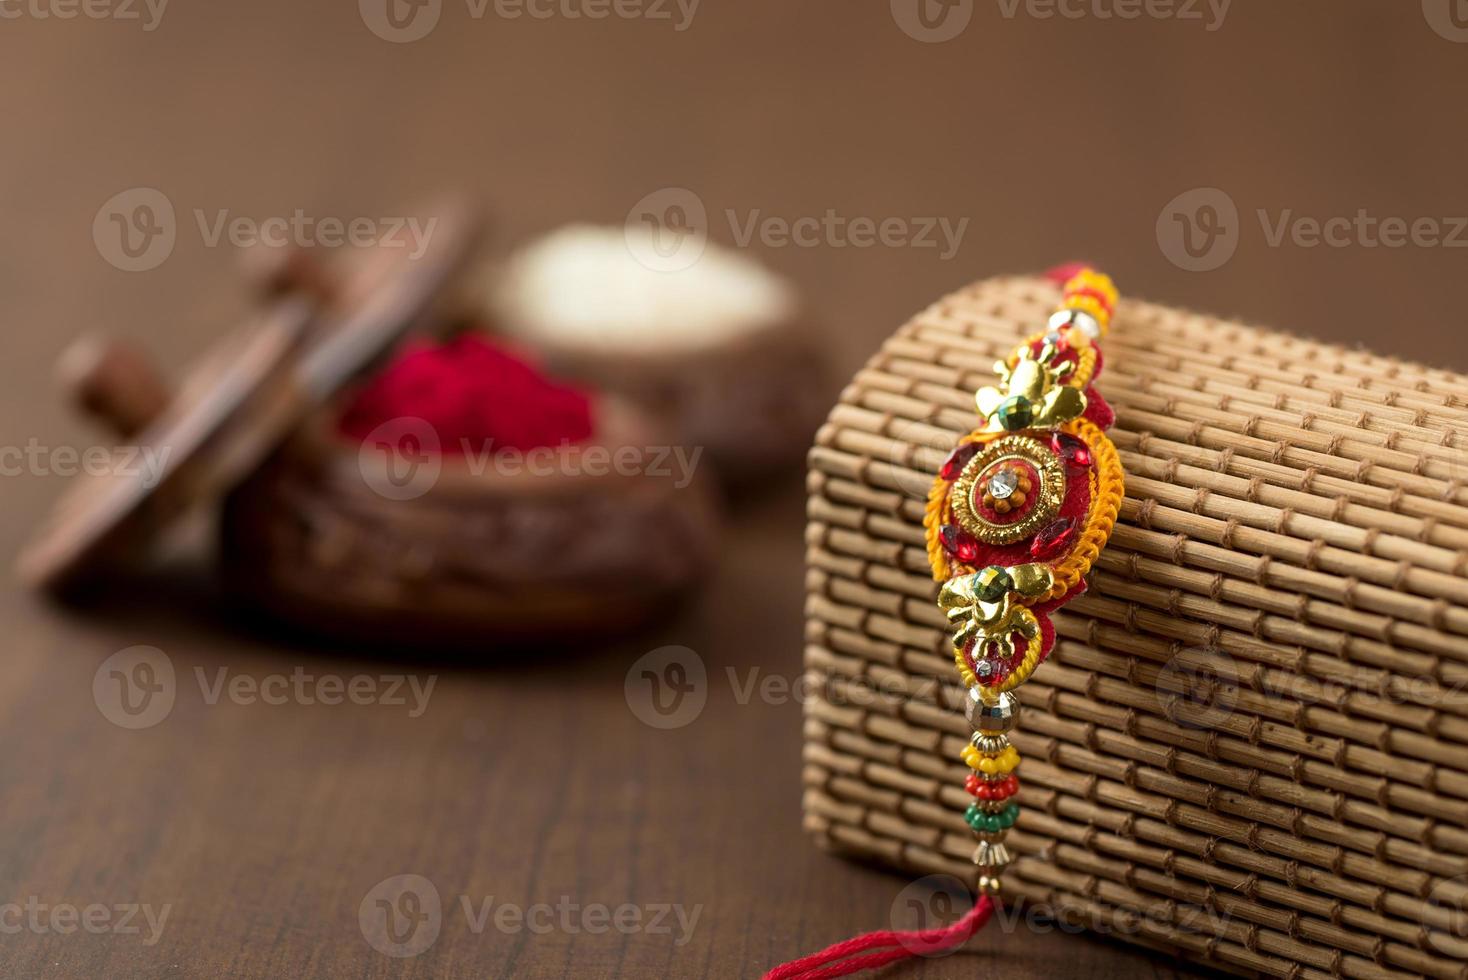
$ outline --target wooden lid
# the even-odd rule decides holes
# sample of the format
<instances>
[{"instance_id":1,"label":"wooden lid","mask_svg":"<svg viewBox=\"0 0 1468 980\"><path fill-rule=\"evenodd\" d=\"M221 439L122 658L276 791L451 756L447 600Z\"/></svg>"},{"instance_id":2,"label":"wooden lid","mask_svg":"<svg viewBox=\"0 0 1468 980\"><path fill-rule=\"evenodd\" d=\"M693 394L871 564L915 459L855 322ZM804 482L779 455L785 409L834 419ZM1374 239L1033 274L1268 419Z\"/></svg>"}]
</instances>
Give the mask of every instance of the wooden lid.
<instances>
[{"instance_id":1,"label":"wooden lid","mask_svg":"<svg viewBox=\"0 0 1468 980\"><path fill-rule=\"evenodd\" d=\"M309 415L423 318L467 259L482 228L477 213L461 204L439 209L434 233L416 258L401 248L379 246L362 256L341 288L328 290L278 261L271 271L301 286L274 299L269 308L207 352L190 370L172 397L145 360L123 344L87 338L66 354L60 367L77 401L129 441L114 451L110 465L77 477L16 563L19 576L30 586L66 592L111 567L139 559L182 514L215 501L252 472Z\"/></svg>"}]
</instances>

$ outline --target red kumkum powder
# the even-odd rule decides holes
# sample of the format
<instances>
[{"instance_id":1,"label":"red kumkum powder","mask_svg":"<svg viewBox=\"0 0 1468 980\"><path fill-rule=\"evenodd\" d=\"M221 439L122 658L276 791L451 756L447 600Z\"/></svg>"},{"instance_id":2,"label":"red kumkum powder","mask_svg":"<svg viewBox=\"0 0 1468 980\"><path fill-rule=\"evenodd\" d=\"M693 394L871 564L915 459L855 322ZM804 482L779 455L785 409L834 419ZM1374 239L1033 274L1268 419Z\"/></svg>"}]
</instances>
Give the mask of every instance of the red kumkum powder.
<instances>
[{"instance_id":1,"label":"red kumkum powder","mask_svg":"<svg viewBox=\"0 0 1468 980\"><path fill-rule=\"evenodd\" d=\"M594 434L591 394L548 377L532 365L476 334L468 333L442 344L420 341L407 346L361 389L338 422L340 434L359 442L380 426L401 417L419 417L435 427L443 455L462 455L467 451L525 450L584 441Z\"/></svg>"}]
</instances>

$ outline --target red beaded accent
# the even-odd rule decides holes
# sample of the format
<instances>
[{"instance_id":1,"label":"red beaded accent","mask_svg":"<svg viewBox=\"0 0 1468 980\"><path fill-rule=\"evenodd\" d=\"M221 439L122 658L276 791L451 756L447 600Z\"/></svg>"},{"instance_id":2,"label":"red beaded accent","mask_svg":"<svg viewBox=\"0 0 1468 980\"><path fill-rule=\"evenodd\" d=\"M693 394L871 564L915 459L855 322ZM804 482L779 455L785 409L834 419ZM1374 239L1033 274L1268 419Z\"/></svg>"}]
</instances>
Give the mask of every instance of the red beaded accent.
<instances>
[{"instance_id":1,"label":"red beaded accent","mask_svg":"<svg viewBox=\"0 0 1468 980\"><path fill-rule=\"evenodd\" d=\"M1080 468L1085 468L1090 466L1092 462L1092 457L1089 449L1082 440L1068 433L1056 432L1051 437L1050 441L1052 450L1058 456L1069 466Z\"/></svg>"},{"instance_id":2,"label":"red beaded accent","mask_svg":"<svg viewBox=\"0 0 1468 980\"><path fill-rule=\"evenodd\" d=\"M980 552L980 544L974 536L963 530L953 525L943 525L940 531L940 538L945 549L949 554L960 562L970 565L974 563Z\"/></svg>"},{"instance_id":3,"label":"red beaded accent","mask_svg":"<svg viewBox=\"0 0 1468 980\"><path fill-rule=\"evenodd\" d=\"M980 800L996 802L1006 800L1018 791L1019 785L1017 777L1012 774L996 779L986 779L976 773L970 773L965 780L965 790Z\"/></svg>"},{"instance_id":4,"label":"red beaded accent","mask_svg":"<svg viewBox=\"0 0 1468 980\"><path fill-rule=\"evenodd\" d=\"M1038 532L1031 542L1029 549L1031 558L1038 561L1043 560L1068 549L1075 536L1078 525L1073 518L1060 518Z\"/></svg>"},{"instance_id":5,"label":"red beaded accent","mask_svg":"<svg viewBox=\"0 0 1468 980\"><path fill-rule=\"evenodd\" d=\"M1083 287L1067 291L1065 295L1067 299L1074 297L1088 297L1093 299L1110 315L1114 312L1109 297L1099 291L1089 287Z\"/></svg>"},{"instance_id":6,"label":"red beaded accent","mask_svg":"<svg viewBox=\"0 0 1468 980\"><path fill-rule=\"evenodd\" d=\"M1019 785L1017 777L1011 774L991 784L991 794L989 798L997 801L1007 799L1012 796L1018 791Z\"/></svg>"},{"instance_id":7,"label":"red beaded accent","mask_svg":"<svg viewBox=\"0 0 1468 980\"><path fill-rule=\"evenodd\" d=\"M945 480L950 481L956 480L970 459L982 448L980 444L975 442L971 442L960 445L952 451L940 468L940 477Z\"/></svg>"}]
</instances>

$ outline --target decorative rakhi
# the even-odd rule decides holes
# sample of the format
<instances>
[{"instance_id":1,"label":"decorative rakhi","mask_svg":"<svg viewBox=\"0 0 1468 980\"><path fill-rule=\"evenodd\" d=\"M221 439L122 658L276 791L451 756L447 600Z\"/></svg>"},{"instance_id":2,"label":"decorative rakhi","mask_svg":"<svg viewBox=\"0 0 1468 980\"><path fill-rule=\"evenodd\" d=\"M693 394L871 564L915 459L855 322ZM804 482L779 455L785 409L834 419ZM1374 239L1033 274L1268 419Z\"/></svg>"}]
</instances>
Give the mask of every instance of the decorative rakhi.
<instances>
[{"instance_id":1,"label":"decorative rakhi","mask_svg":"<svg viewBox=\"0 0 1468 980\"><path fill-rule=\"evenodd\" d=\"M964 817L979 841L974 854L980 893L997 893L1000 874L1012 858L1003 841L1018 817L1016 768L1021 760L1009 737L1019 717L1020 703L1013 692L1046 658L1056 642L1051 613L1085 591L1084 578L1112 532L1123 493L1123 475L1117 452L1105 433L1115 416L1093 385L1103 366L1098 342L1106 335L1118 297L1109 276L1082 266L1064 281L1062 303L1045 330L1028 338L995 367L1001 382L978 390L975 400L982 424L963 438L942 466L930 492L924 521L928 557L935 579L942 583L937 603L953 629L954 659L966 689L966 715L976 732L960 754L971 771L964 785L974 798Z\"/></svg>"},{"instance_id":2,"label":"decorative rakhi","mask_svg":"<svg viewBox=\"0 0 1468 980\"><path fill-rule=\"evenodd\" d=\"M1050 614L1085 591L1085 577L1113 531L1123 494L1123 474L1117 452L1105 432L1114 423L1114 413L1093 385L1103 366L1099 342L1106 336L1119 295L1109 278L1090 267L1073 265L1050 274L1064 284L1061 303L1044 330L1029 337L995 367L1001 381L975 394L981 425L966 435L942 465L930 492L924 520L928 560L940 588L937 604L953 630L954 659L966 689L966 715L976 732L959 754L971 770L964 785L974 798L964 817L977 838L978 900L967 915L953 925L915 932L882 931L866 934L770 971L765 980L816 980L879 967L918 953L929 955L965 942L991 916L1003 871L1012 859L1004 839L1018 817L1018 751L1009 741L1021 709L1014 692L1049 654L1057 638Z\"/></svg>"}]
</instances>

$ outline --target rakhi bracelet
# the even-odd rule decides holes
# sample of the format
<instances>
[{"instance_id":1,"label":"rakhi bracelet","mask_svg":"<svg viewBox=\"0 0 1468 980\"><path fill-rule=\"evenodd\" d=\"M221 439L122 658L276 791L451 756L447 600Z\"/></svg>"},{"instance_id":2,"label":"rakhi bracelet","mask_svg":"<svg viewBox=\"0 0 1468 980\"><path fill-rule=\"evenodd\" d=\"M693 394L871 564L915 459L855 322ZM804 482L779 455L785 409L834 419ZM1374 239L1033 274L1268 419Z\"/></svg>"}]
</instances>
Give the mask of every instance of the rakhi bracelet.
<instances>
[{"instance_id":1,"label":"rakhi bracelet","mask_svg":"<svg viewBox=\"0 0 1468 980\"><path fill-rule=\"evenodd\" d=\"M974 799L964 815L978 842L974 853L979 893L997 893L1002 870L1012 861L1004 839L1018 818L1018 754L1009 737L1019 717L1020 703L1013 692L1046 659L1056 640L1050 614L1085 590L1084 578L1112 532L1123 495L1123 473L1116 450L1105 434L1115 415L1093 385L1103 363L1099 343L1106 335L1119 296L1109 277L1087 266L1066 270L1061 304L1044 330L1028 338L995 366L1000 384L976 392L981 425L961 439L932 486L924 520L928 559L940 589L938 605L953 630L955 664L967 689L965 714L976 731L960 755L972 771L964 784Z\"/></svg>"},{"instance_id":2,"label":"rakhi bracelet","mask_svg":"<svg viewBox=\"0 0 1468 980\"><path fill-rule=\"evenodd\" d=\"M953 630L954 661L967 690L964 708L975 733L959 754L970 770L964 786L974 799L964 817L976 837L977 901L971 910L953 925L913 932L883 931L866 934L771 970L765 980L823 980L889 964L916 954L932 955L965 942L992 916L1003 870L1012 860L1004 838L1020 816L1017 802L1019 751L1009 742L1021 709L1014 692L1048 656L1057 638L1050 614L1086 590L1085 577L1112 533L1123 494L1123 473L1117 452L1106 434L1115 415L1093 384L1103 368L1100 342L1108 333L1119 295L1108 276L1081 264L1049 273L1063 284L1062 302L1047 324L995 365L1000 384L978 390L976 404L981 424L966 435L942 465L930 491L924 519L927 556L940 589L937 604Z\"/></svg>"}]
</instances>

